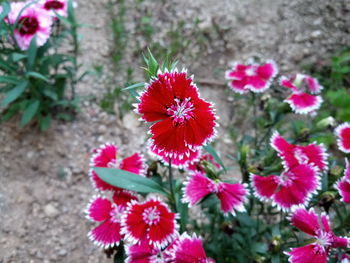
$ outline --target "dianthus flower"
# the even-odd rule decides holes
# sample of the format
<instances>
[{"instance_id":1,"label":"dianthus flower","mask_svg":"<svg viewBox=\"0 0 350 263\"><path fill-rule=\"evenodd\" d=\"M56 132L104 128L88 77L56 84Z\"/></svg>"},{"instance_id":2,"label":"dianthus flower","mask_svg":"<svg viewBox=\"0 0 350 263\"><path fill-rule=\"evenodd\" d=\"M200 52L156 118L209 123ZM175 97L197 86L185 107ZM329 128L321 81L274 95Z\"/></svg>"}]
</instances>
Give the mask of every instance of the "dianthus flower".
<instances>
[{"instance_id":1,"label":"dianthus flower","mask_svg":"<svg viewBox=\"0 0 350 263\"><path fill-rule=\"evenodd\" d=\"M312 208L308 211L304 208L297 208L293 213L291 220L292 225L296 227L305 233L311 236L315 239L313 243L302 247L294 248L286 254L290 255L289 262L294 263L326 263L327 259L330 249L334 248L343 247L347 247L349 243L348 238L338 237L334 234L330 228L328 218L325 214L318 216Z\"/></svg>"},{"instance_id":2,"label":"dianthus flower","mask_svg":"<svg viewBox=\"0 0 350 263\"><path fill-rule=\"evenodd\" d=\"M200 157L189 162L188 163L185 169L191 172L199 172L204 173L205 171L204 162L208 162L212 164L213 165L215 169L219 170L221 169L221 165L215 161L215 160L212 155L211 155L208 153L202 154L204 153L200 152Z\"/></svg>"},{"instance_id":3,"label":"dianthus flower","mask_svg":"<svg viewBox=\"0 0 350 263\"><path fill-rule=\"evenodd\" d=\"M347 123L347 122L340 125L336 128L335 133L337 137L337 142L339 149L345 153L350 153L350 123Z\"/></svg>"},{"instance_id":4,"label":"dianthus flower","mask_svg":"<svg viewBox=\"0 0 350 263\"><path fill-rule=\"evenodd\" d=\"M189 176L188 180L185 184L183 190L184 194L183 201L189 203L191 207L196 204L206 196L210 194L215 194L219 199L221 203L221 210L225 213L231 213L235 216L235 210L240 211L244 211L244 202L246 198L247 192L245 185L238 183L233 184L224 182L217 180L213 181L200 172L196 172L191 176Z\"/></svg>"},{"instance_id":5,"label":"dianthus flower","mask_svg":"<svg viewBox=\"0 0 350 263\"><path fill-rule=\"evenodd\" d=\"M246 93L250 91L255 92L262 92L269 88L271 84L272 79L277 75L278 71L277 67L275 62L271 61L267 61L265 64L259 65L252 64L254 65L235 64L232 69L226 72L226 79L230 81L229 84L233 91L242 94Z\"/></svg>"},{"instance_id":6,"label":"dianthus flower","mask_svg":"<svg viewBox=\"0 0 350 263\"><path fill-rule=\"evenodd\" d=\"M132 200L136 200L137 197L126 191L119 191L114 193L112 202L106 197L97 196L93 197L88 206L86 210L87 218L95 222L99 222L100 224L88 233L88 237L97 245L101 247L106 248L118 245L123 238L123 236L121 233L121 218L126 208L127 203Z\"/></svg>"},{"instance_id":7,"label":"dianthus flower","mask_svg":"<svg viewBox=\"0 0 350 263\"><path fill-rule=\"evenodd\" d=\"M47 11L49 11L52 17L56 16L55 12L59 15L65 17L67 17L68 13L68 5L67 0L42 0L41 2L40 0L41 7Z\"/></svg>"},{"instance_id":8,"label":"dianthus flower","mask_svg":"<svg viewBox=\"0 0 350 263\"><path fill-rule=\"evenodd\" d=\"M320 108L321 104L322 104L323 100L320 96L311 94L318 94L323 88L316 79L307 75L301 74L296 74L288 78L283 76L280 81L280 85L287 88L291 89L292 93L285 101L285 102L289 103L292 109L295 113L302 114L307 114L315 111ZM305 88L302 87L305 86Z\"/></svg>"},{"instance_id":9,"label":"dianthus flower","mask_svg":"<svg viewBox=\"0 0 350 263\"><path fill-rule=\"evenodd\" d=\"M151 199L142 203L134 201L130 202L122 221L123 228L123 232L125 235L125 239L134 244L138 244L142 242L147 242L155 247L162 248L171 242L178 234L178 226L176 222L176 214L170 211L167 205L158 199Z\"/></svg>"},{"instance_id":10,"label":"dianthus flower","mask_svg":"<svg viewBox=\"0 0 350 263\"><path fill-rule=\"evenodd\" d=\"M7 17L7 21L11 24L15 24L17 18L18 16L18 22L14 31L14 36L20 49L27 50L34 36L36 36L36 45L41 46L45 44L50 36L51 32L52 18L49 13L36 5L31 5L25 8L21 14L20 13L27 3L23 2L15 2L11 4L11 10Z\"/></svg>"},{"instance_id":11,"label":"dianthus flower","mask_svg":"<svg viewBox=\"0 0 350 263\"><path fill-rule=\"evenodd\" d=\"M146 87L146 89L140 97L140 101L136 108L144 121L153 123L150 128L151 138L151 150L158 152L164 152L163 155L171 158L174 156L181 160L184 155L190 155L190 152L213 139L215 134L216 118L211 104L200 98L197 88L193 81L192 77L188 77L186 72L167 72L158 74Z\"/></svg>"},{"instance_id":12,"label":"dianthus flower","mask_svg":"<svg viewBox=\"0 0 350 263\"><path fill-rule=\"evenodd\" d=\"M125 247L126 253L128 257L126 258L125 262L128 263L162 263L167 262L164 254L162 250L161 249L150 244L146 241L144 241L139 244L130 244Z\"/></svg>"},{"instance_id":13,"label":"dianthus flower","mask_svg":"<svg viewBox=\"0 0 350 263\"><path fill-rule=\"evenodd\" d=\"M93 152L95 152L91 159L91 167L100 167L117 168L131 172L140 175L145 176L147 166L143 157L141 154L137 153L123 159L118 164L117 157L117 147L113 144L108 143L101 146ZM91 169L90 174L92 181L96 189L104 191L109 190L120 190L120 188L111 185L107 183L100 179L96 173Z\"/></svg>"},{"instance_id":14,"label":"dianthus flower","mask_svg":"<svg viewBox=\"0 0 350 263\"><path fill-rule=\"evenodd\" d=\"M170 247L166 249L165 254L168 255L168 262L179 263L216 263L213 259L207 257L200 238L199 238L194 234L190 237L187 233L183 233L180 237L173 242Z\"/></svg>"},{"instance_id":15,"label":"dianthus flower","mask_svg":"<svg viewBox=\"0 0 350 263\"><path fill-rule=\"evenodd\" d=\"M277 206L283 210L288 210L295 205L305 205L312 194L314 194L320 185L320 180L318 176L318 170L315 166L307 164L301 164L288 169L284 170L280 176L274 175L262 176L251 174L251 181L255 191L255 195L262 200L271 199Z\"/></svg>"},{"instance_id":16,"label":"dianthus flower","mask_svg":"<svg viewBox=\"0 0 350 263\"><path fill-rule=\"evenodd\" d=\"M317 167L321 171L327 170L328 167L327 160L328 155L323 144L319 145L315 143L310 144L305 146L294 145L287 142L278 132L274 132L271 138L271 145L278 153L284 162L284 166L287 168L291 168L300 164L306 163L307 164L311 164Z\"/></svg>"},{"instance_id":17,"label":"dianthus flower","mask_svg":"<svg viewBox=\"0 0 350 263\"><path fill-rule=\"evenodd\" d=\"M341 201L345 202L350 204L350 165L347 161L346 166L346 168L344 174L345 174L343 178L342 178L337 182L335 187L337 188L339 192L341 197L342 197Z\"/></svg>"}]
</instances>

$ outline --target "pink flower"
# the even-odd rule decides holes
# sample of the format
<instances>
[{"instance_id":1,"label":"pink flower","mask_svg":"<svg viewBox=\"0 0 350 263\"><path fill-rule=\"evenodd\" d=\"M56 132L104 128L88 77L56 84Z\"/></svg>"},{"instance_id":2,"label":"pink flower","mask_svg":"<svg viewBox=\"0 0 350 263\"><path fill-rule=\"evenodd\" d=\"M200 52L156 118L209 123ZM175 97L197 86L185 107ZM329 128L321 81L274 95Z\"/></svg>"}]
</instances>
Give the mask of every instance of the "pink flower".
<instances>
[{"instance_id":1,"label":"pink flower","mask_svg":"<svg viewBox=\"0 0 350 263\"><path fill-rule=\"evenodd\" d=\"M216 117L212 108L212 104L207 102L200 98L197 88L193 81L192 77L187 77L187 72L178 72L173 72L160 73L151 83L147 85L145 92L140 97L140 102L137 107L137 111L142 115L142 119L147 122L151 122L154 124L150 127L151 139L151 147L153 151L160 152L164 152L164 156L181 158L185 155L189 156L191 151L195 151L199 147L213 139L215 133Z\"/></svg>"},{"instance_id":2,"label":"pink flower","mask_svg":"<svg viewBox=\"0 0 350 263\"><path fill-rule=\"evenodd\" d=\"M68 15L68 9L67 0L42 0L40 3L42 8L50 12L51 16L55 17L56 16L55 12L59 15L65 17L69 16Z\"/></svg>"},{"instance_id":3,"label":"pink flower","mask_svg":"<svg viewBox=\"0 0 350 263\"><path fill-rule=\"evenodd\" d=\"M328 218L324 213L320 216L316 215L313 209L311 209L308 211L304 208L297 208L293 213L291 220L292 225L296 227L305 233L315 238L314 242L308 245L298 248L294 248L286 254L290 255L289 261L292 263L326 263L328 254L331 248L346 247L348 246L349 242L347 238L339 237L335 236L329 226Z\"/></svg>"},{"instance_id":4,"label":"pink flower","mask_svg":"<svg viewBox=\"0 0 350 263\"><path fill-rule=\"evenodd\" d=\"M200 147L192 151L190 151L188 155L179 156L181 155L175 156L172 157L171 160L172 167L179 168L185 168L191 162L198 160L201 151ZM156 155L165 165L169 165L169 156L166 156L164 151L160 151L156 148L157 149L151 149L151 151L150 151L152 155Z\"/></svg>"},{"instance_id":5,"label":"pink flower","mask_svg":"<svg viewBox=\"0 0 350 263\"><path fill-rule=\"evenodd\" d=\"M336 128L335 133L338 139L337 138L337 142L339 149L345 153L350 153L350 123L347 123L347 122L340 125Z\"/></svg>"},{"instance_id":6,"label":"pink flower","mask_svg":"<svg viewBox=\"0 0 350 263\"><path fill-rule=\"evenodd\" d=\"M290 77L291 78L283 77L281 78L280 83L281 86L291 89L292 93L285 101L285 102L289 103L292 109L296 113L303 114L307 114L315 111L320 108L321 104L322 104L323 100L320 96L315 96L310 94L318 94L323 88L316 79L307 75L301 74L297 74ZM303 84L307 87L305 87L306 92L304 92L302 88Z\"/></svg>"},{"instance_id":7,"label":"pink flower","mask_svg":"<svg viewBox=\"0 0 350 263\"><path fill-rule=\"evenodd\" d=\"M348 254L343 254L341 259L341 263L350 263L350 255Z\"/></svg>"},{"instance_id":8,"label":"pink flower","mask_svg":"<svg viewBox=\"0 0 350 263\"><path fill-rule=\"evenodd\" d=\"M145 176L147 166L144 159L142 155L138 153L136 153L129 157L122 159L118 164L117 157L117 147L113 144L108 143L101 146L93 152L95 152L91 159L91 164L89 164L93 167L102 167L117 168L131 172L140 175ZM90 176L95 187L98 190L106 191L107 190L120 190L120 188L111 185L107 183L100 179L96 173L91 169L90 172Z\"/></svg>"},{"instance_id":9,"label":"pink flower","mask_svg":"<svg viewBox=\"0 0 350 263\"><path fill-rule=\"evenodd\" d=\"M151 199L142 203L134 201L130 202L122 221L123 229L123 233L125 233L125 239L134 244L138 244L142 242L147 242L155 247L162 248L172 241L178 234L178 226L176 222L176 214L170 211L166 204L157 199Z\"/></svg>"},{"instance_id":10,"label":"pink flower","mask_svg":"<svg viewBox=\"0 0 350 263\"><path fill-rule=\"evenodd\" d=\"M164 257L163 252L160 248L154 246L145 241L144 241L139 244L131 244L127 246L126 247L126 253L128 256L125 261L127 263L162 263L167 262Z\"/></svg>"},{"instance_id":11,"label":"pink flower","mask_svg":"<svg viewBox=\"0 0 350 263\"><path fill-rule=\"evenodd\" d=\"M207 257L203 247L201 239L196 236L194 233L192 237L187 234L188 233L183 233L178 239L174 241L171 247L167 248L165 252L169 258L168 262L181 263L216 263L213 259Z\"/></svg>"},{"instance_id":12,"label":"pink flower","mask_svg":"<svg viewBox=\"0 0 350 263\"><path fill-rule=\"evenodd\" d=\"M204 154L201 151L200 153L200 158L195 159L189 162L188 163L186 169L191 172L199 172L203 173L205 172L205 168L203 162L208 162L212 164L217 170L219 170L221 169L221 165L215 161L215 159L209 154L208 153Z\"/></svg>"},{"instance_id":13,"label":"pink flower","mask_svg":"<svg viewBox=\"0 0 350 263\"><path fill-rule=\"evenodd\" d=\"M271 84L272 79L277 75L278 71L275 61L268 61L264 64L260 65L253 65L235 64L232 69L226 72L226 79L230 81L229 85L232 89L234 91L241 94L246 93L249 91L256 92L262 92L269 88Z\"/></svg>"},{"instance_id":14,"label":"pink flower","mask_svg":"<svg viewBox=\"0 0 350 263\"><path fill-rule=\"evenodd\" d=\"M283 210L289 210L292 206L306 204L310 196L315 193L320 185L320 180L318 176L318 169L314 166L307 164L300 164L284 171L280 176L274 175L270 175L265 177L253 174L251 174L251 181L255 191L255 195L262 200L271 199L277 206Z\"/></svg>"},{"instance_id":15,"label":"pink flower","mask_svg":"<svg viewBox=\"0 0 350 263\"><path fill-rule=\"evenodd\" d=\"M278 152L279 156L283 159L285 167L288 169L303 163L307 164L311 164L317 167L321 171L327 170L328 166L327 159L328 155L323 144L319 145L314 143L304 146L289 144L278 132L274 132L271 138L271 146Z\"/></svg>"},{"instance_id":16,"label":"pink flower","mask_svg":"<svg viewBox=\"0 0 350 263\"><path fill-rule=\"evenodd\" d=\"M350 204L350 165L347 161L346 165L345 174L343 178L342 178L336 183L335 188L338 189L339 192L342 198L341 201L345 202Z\"/></svg>"},{"instance_id":17,"label":"pink flower","mask_svg":"<svg viewBox=\"0 0 350 263\"><path fill-rule=\"evenodd\" d=\"M51 32L52 19L50 15L47 11L37 7L37 5L31 5L23 10L21 14L20 13L27 3L23 2L15 2L11 4L11 10L8 16L8 23L14 24L18 16L19 16L17 27L14 31L14 36L16 40L19 47L23 50L28 49L32 39L36 34L36 42L37 46L41 46L45 44L50 36Z\"/></svg>"},{"instance_id":18,"label":"pink flower","mask_svg":"<svg viewBox=\"0 0 350 263\"><path fill-rule=\"evenodd\" d=\"M119 201L118 198L119 195L124 195L124 192L116 192L113 197L113 200L117 200L119 202L112 202L108 199L104 197L98 196L93 197L88 206L86 210L87 218L94 222L98 222L101 224L96 227L88 233L88 237L97 245L106 248L118 245L123 238L123 236L121 233L121 218L125 210L127 203L136 198L137 197L131 198L128 200Z\"/></svg>"},{"instance_id":19,"label":"pink flower","mask_svg":"<svg viewBox=\"0 0 350 263\"><path fill-rule=\"evenodd\" d=\"M204 176L201 172L197 172L192 176L190 176L183 189L184 195L183 202L186 202L193 206L206 196L210 194L215 194L219 199L221 203L221 210L225 213L231 213L235 216L235 210L240 211L245 211L243 203L244 203L247 195L247 190L243 184L237 183L233 184L222 182L218 180L214 181Z\"/></svg>"}]
</instances>

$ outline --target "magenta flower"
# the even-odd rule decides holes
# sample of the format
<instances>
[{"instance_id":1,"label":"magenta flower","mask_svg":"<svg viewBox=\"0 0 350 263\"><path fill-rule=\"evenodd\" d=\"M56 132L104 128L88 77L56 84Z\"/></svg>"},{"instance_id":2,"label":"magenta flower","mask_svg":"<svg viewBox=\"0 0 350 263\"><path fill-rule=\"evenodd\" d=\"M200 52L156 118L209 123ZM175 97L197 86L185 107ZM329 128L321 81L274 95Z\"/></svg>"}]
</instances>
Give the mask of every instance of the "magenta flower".
<instances>
[{"instance_id":1,"label":"magenta flower","mask_svg":"<svg viewBox=\"0 0 350 263\"><path fill-rule=\"evenodd\" d=\"M48 12L40 8L36 5L31 5L23 10L21 14L20 13L27 3L23 2L15 2L11 4L11 10L8 15L7 20L10 24L14 24L19 15L17 27L14 31L14 36L20 49L24 50L28 49L32 39L36 34L36 42L37 46L41 46L45 44L50 36L52 23L52 18Z\"/></svg>"},{"instance_id":2,"label":"magenta flower","mask_svg":"<svg viewBox=\"0 0 350 263\"><path fill-rule=\"evenodd\" d=\"M305 233L311 236L315 239L313 243L302 247L294 248L289 252L287 254L290 256L289 261L292 263L326 263L327 259L330 249L334 248L343 247L347 247L350 241L346 238L340 237L335 236L329 226L328 217L324 214L317 216L313 209L311 209L308 211L304 208L297 208L293 213L291 220L292 225L296 227Z\"/></svg>"},{"instance_id":3,"label":"magenta flower","mask_svg":"<svg viewBox=\"0 0 350 263\"><path fill-rule=\"evenodd\" d=\"M254 65L235 64L232 69L226 72L226 79L230 81L229 84L233 91L242 94L246 93L250 91L259 93L264 91L270 87L272 79L277 75L278 71L276 63L273 61L267 61L265 64L259 65L252 64Z\"/></svg>"},{"instance_id":4,"label":"magenta flower","mask_svg":"<svg viewBox=\"0 0 350 263\"><path fill-rule=\"evenodd\" d=\"M141 203L134 201L130 202L122 221L123 228L123 232L125 235L125 239L134 244L139 244L142 242L147 242L155 247L162 248L171 242L178 234L178 226L176 222L176 214L171 212L166 204L157 199L151 199Z\"/></svg>"},{"instance_id":5,"label":"magenta flower","mask_svg":"<svg viewBox=\"0 0 350 263\"><path fill-rule=\"evenodd\" d=\"M92 156L90 166L93 167L102 167L117 168L134 173L140 175L145 176L147 168L143 155L136 153L129 157L122 159L119 163L117 160L117 147L113 144L107 143L94 150L94 155ZM90 177L96 189L104 191L109 190L115 190L113 191L121 190L120 188L113 186L107 183L100 179L96 173L91 169L90 172Z\"/></svg>"},{"instance_id":6,"label":"magenta flower","mask_svg":"<svg viewBox=\"0 0 350 263\"><path fill-rule=\"evenodd\" d=\"M191 151L195 151L199 147L212 140L215 135L216 117L212 108L212 104L207 102L200 98L197 88L193 81L192 77L188 77L186 72L173 72L161 73L146 86L146 90L140 97L140 102L137 106L137 110L141 117L144 121L153 123L150 128L151 138L151 150L159 153L164 151L164 156L171 157L177 157L180 161L185 155L189 156Z\"/></svg>"},{"instance_id":7,"label":"magenta flower","mask_svg":"<svg viewBox=\"0 0 350 263\"><path fill-rule=\"evenodd\" d=\"M252 186L254 187L256 196L263 201L269 199L281 209L284 210L288 210L295 205L305 205L312 194L314 194L320 185L320 180L318 176L318 169L314 166L307 164L301 164L285 170L280 176L274 175L270 175L265 177L253 174L251 174L251 178Z\"/></svg>"},{"instance_id":8,"label":"magenta flower","mask_svg":"<svg viewBox=\"0 0 350 263\"><path fill-rule=\"evenodd\" d=\"M207 153L203 154L204 153L200 152L200 157L189 162L188 163L186 167L186 171L187 170L190 172L198 172L205 173L205 168L203 164L204 161L211 163L215 168L215 169L219 170L221 169L221 165L215 161L215 160L211 155Z\"/></svg>"},{"instance_id":9,"label":"magenta flower","mask_svg":"<svg viewBox=\"0 0 350 263\"><path fill-rule=\"evenodd\" d=\"M327 170L328 166L327 159L328 155L323 144L319 145L315 143L310 144L305 146L294 145L289 143L276 131L271 138L271 146L277 151L279 155L282 159L284 163L284 165L287 169L291 168L300 164L311 164L317 167L321 171Z\"/></svg>"},{"instance_id":10,"label":"magenta flower","mask_svg":"<svg viewBox=\"0 0 350 263\"><path fill-rule=\"evenodd\" d=\"M320 108L321 104L322 104L323 100L320 96L311 94L318 94L323 88L316 79L307 75L301 74L297 74L290 77L291 78L283 77L280 80L280 85L287 88L291 89L292 93L285 101L285 102L289 103L292 109L295 113L302 114L307 114L315 111Z\"/></svg>"},{"instance_id":11,"label":"magenta flower","mask_svg":"<svg viewBox=\"0 0 350 263\"><path fill-rule=\"evenodd\" d=\"M67 0L42 0L41 2L40 0L41 7L47 11L50 12L51 16L55 17L56 16L55 12L59 15L65 17L69 16L68 15L68 9Z\"/></svg>"},{"instance_id":12,"label":"magenta flower","mask_svg":"<svg viewBox=\"0 0 350 263\"><path fill-rule=\"evenodd\" d=\"M210 194L215 194L219 198L221 205L221 209L225 214L230 213L235 215L235 210L240 211L240 212L245 210L244 205L247 193L248 193L245 184L235 183L236 184L227 183L217 180L213 181L201 173L197 172L190 176L189 175L188 181L184 183L183 193L184 192L183 202L189 203L190 207L196 204L206 196Z\"/></svg>"},{"instance_id":13,"label":"magenta flower","mask_svg":"<svg viewBox=\"0 0 350 263\"><path fill-rule=\"evenodd\" d=\"M350 204L350 165L347 161L346 166L346 168L344 174L345 174L344 177L339 180L338 181L335 186L336 190L337 188L342 198L341 201L345 202Z\"/></svg>"},{"instance_id":14,"label":"magenta flower","mask_svg":"<svg viewBox=\"0 0 350 263\"><path fill-rule=\"evenodd\" d=\"M126 253L128 256L125 261L127 263L160 263L169 262L165 260L165 256L163 252L160 248L154 246L145 241L144 241L139 244L131 244L126 246Z\"/></svg>"},{"instance_id":15,"label":"magenta flower","mask_svg":"<svg viewBox=\"0 0 350 263\"><path fill-rule=\"evenodd\" d=\"M125 198L125 193L123 191L119 192L116 192L113 197L114 202L109 201L107 198L99 196L95 196L90 202L86 210L87 218L94 222L101 223L87 234L89 238L97 245L101 247L106 248L118 245L123 238L121 231L121 218L126 208L127 203L138 198L129 195L129 199ZM119 200L119 196L123 196L125 199ZM117 202L114 201L118 200Z\"/></svg>"},{"instance_id":16,"label":"magenta flower","mask_svg":"<svg viewBox=\"0 0 350 263\"><path fill-rule=\"evenodd\" d=\"M168 260L164 262L183 263L216 263L213 259L207 257L203 247L201 239L194 234L190 237L187 233L183 233L179 238L174 241L172 245L168 247L164 253L168 255Z\"/></svg>"},{"instance_id":17,"label":"magenta flower","mask_svg":"<svg viewBox=\"0 0 350 263\"><path fill-rule=\"evenodd\" d=\"M347 123L347 122L340 125L336 128L335 133L337 137L337 142L339 149L345 153L350 153L350 123Z\"/></svg>"}]
</instances>

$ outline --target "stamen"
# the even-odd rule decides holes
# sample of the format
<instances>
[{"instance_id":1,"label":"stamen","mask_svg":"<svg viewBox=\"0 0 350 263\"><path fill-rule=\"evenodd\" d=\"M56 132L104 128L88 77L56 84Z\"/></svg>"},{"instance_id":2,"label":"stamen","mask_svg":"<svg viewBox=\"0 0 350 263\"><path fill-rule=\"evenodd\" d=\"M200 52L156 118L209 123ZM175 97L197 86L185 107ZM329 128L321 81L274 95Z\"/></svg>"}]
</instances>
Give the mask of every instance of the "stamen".
<instances>
[{"instance_id":1,"label":"stamen","mask_svg":"<svg viewBox=\"0 0 350 263\"><path fill-rule=\"evenodd\" d=\"M186 98L186 99L182 101L177 98L174 99L175 103L167 109L167 111L168 115L172 118L175 123L182 123L191 118L194 117L193 111L194 109L193 103L190 102L191 98Z\"/></svg>"},{"instance_id":2,"label":"stamen","mask_svg":"<svg viewBox=\"0 0 350 263\"><path fill-rule=\"evenodd\" d=\"M144 222L150 226L159 223L160 219L160 213L157 207L150 207L146 209L145 209L142 215Z\"/></svg>"}]
</instances>

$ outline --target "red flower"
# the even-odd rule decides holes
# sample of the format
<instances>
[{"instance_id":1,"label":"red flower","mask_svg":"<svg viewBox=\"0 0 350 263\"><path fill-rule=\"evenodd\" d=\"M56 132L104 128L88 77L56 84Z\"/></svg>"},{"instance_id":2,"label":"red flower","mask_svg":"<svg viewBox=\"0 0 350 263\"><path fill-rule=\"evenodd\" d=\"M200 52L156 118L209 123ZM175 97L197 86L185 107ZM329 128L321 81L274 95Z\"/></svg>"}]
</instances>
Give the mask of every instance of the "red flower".
<instances>
[{"instance_id":1,"label":"red flower","mask_svg":"<svg viewBox=\"0 0 350 263\"><path fill-rule=\"evenodd\" d=\"M91 200L86 210L87 218L94 222L98 222L101 224L96 227L88 233L88 237L97 245L106 248L118 245L123 238L121 231L121 220L122 216L125 211L127 203L138 198L133 196L129 196L129 198L125 198L126 193L122 192L116 192L113 197L114 203L113 203L108 199L104 197L96 196ZM120 200L119 199L120 196L124 196L124 198Z\"/></svg>"},{"instance_id":2,"label":"red flower","mask_svg":"<svg viewBox=\"0 0 350 263\"><path fill-rule=\"evenodd\" d=\"M291 219L292 225L298 228L305 233L317 239L312 243L308 245L298 248L294 248L286 254L290 255L289 261L292 263L326 263L328 254L331 248L346 247L348 246L349 242L347 238L339 237L335 236L329 226L328 217L324 214L318 217L315 213L313 209L311 209L308 211L304 208L297 208L294 212Z\"/></svg>"},{"instance_id":3,"label":"red flower","mask_svg":"<svg viewBox=\"0 0 350 263\"><path fill-rule=\"evenodd\" d=\"M127 263L162 263L167 262L164 257L163 253L161 249L154 246L145 241L139 244L133 244L126 246L126 253L128 256L125 261Z\"/></svg>"},{"instance_id":4,"label":"red flower","mask_svg":"<svg viewBox=\"0 0 350 263\"><path fill-rule=\"evenodd\" d=\"M226 79L230 80L229 85L232 89L234 91L241 94L246 93L249 91L256 92L262 92L269 88L272 80L277 74L278 70L275 61L268 61L264 64L260 65L250 65L238 64L234 65L232 69L226 72Z\"/></svg>"},{"instance_id":5,"label":"red flower","mask_svg":"<svg viewBox=\"0 0 350 263\"><path fill-rule=\"evenodd\" d=\"M347 123L347 122L338 126L335 131L337 138L337 142L339 149L345 153L350 153L350 123Z\"/></svg>"},{"instance_id":6,"label":"red flower","mask_svg":"<svg viewBox=\"0 0 350 263\"><path fill-rule=\"evenodd\" d=\"M347 161L346 165L345 174L343 178L342 178L336 183L335 188L338 189L339 192L342 198L341 201L345 202L350 204L350 165Z\"/></svg>"},{"instance_id":7,"label":"red flower","mask_svg":"<svg viewBox=\"0 0 350 263\"><path fill-rule=\"evenodd\" d=\"M176 214L170 211L166 204L157 199L151 199L140 204L139 202L133 201L129 203L127 210L123 218L122 224L126 239L134 244L137 244L141 242L148 242L156 247L162 248L172 241L178 235L178 226L176 222Z\"/></svg>"},{"instance_id":8,"label":"red flower","mask_svg":"<svg viewBox=\"0 0 350 263\"><path fill-rule=\"evenodd\" d=\"M211 104L200 98L197 88L193 82L191 77L187 77L186 72L167 72L161 74L149 84L147 86L145 91L140 98L140 102L137 107L138 112L141 114L144 121L155 123L150 127L151 139L151 147L153 151L164 152L164 156L181 158L185 155L188 155L198 147L212 140L215 134L216 118Z\"/></svg>"},{"instance_id":9,"label":"red flower","mask_svg":"<svg viewBox=\"0 0 350 263\"><path fill-rule=\"evenodd\" d=\"M255 189L255 195L262 200L271 199L277 206L283 210L288 210L295 205L305 205L312 194L314 194L320 185L320 180L318 176L318 169L312 165L306 164L302 164L286 170L279 176L275 175L270 175L265 177L253 174L251 176L251 180L252 184Z\"/></svg>"},{"instance_id":10,"label":"red flower","mask_svg":"<svg viewBox=\"0 0 350 263\"><path fill-rule=\"evenodd\" d=\"M191 238L187 233L183 233L178 239L173 242L173 244L166 249L165 254L167 254L169 258L167 262L182 263L216 263L213 259L207 257L203 247L201 239L194 234Z\"/></svg>"},{"instance_id":11,"label":"red flower","mask_svg":"<svg viewBox=\"0 0 350 263\"><path fill-rule=\"evenodd\" d=\"M328 155L323 144L319 145L314 143L304 146L289 144L278 132L274 132L271 138L271 146L278 152L279 156L283 159L285 167L288 169L303 163L315 165L321 171L327 170L328 167L327 160Z\"/></svg>"},{"instance_id":12,"label":"red flower","mask_svg":"<svg viewBox=\"0 0 350 263\"><path fill-rule=\"evenodd\" d=\"M106 143L97 149L93 151L96 153L92 156L90 166L95 167L102 167L117 168L131 172L140 175L145 176L147 166L144 159L142 155L138 153L136 153L129 157L122 159L118 165L117 156L117 147L113 144ZM113 190L118 191L122 189L111 185L107 183L100 179L96 173L91 169L90 174L92 181L96 189L104 191L109 190Z\"/></svg>"},{"instance_id":13,"label":"red flower","mask_svg":"<svg viewBox=\"0 0 350 263\"><path fill-rule=\"evenodd\" d=\"M290 104L291 108L297 113L302 114L307 114L315 111L320 108L321 104L322 104L323 100L320 96L315 96L308 93L307 92L314 94L318 94L323 88L316 79L306 75L302 74L297 74L290 77L291 78L282 77L280 81L280 85L284 87L288 88L292 90L292 94L284 101ZM301 90L303 83L306 87L306 92Z\"/></svg>"},{"instance_id":14,"label":"red flower","mask_svg":"<svg viewBox=\"0 0 350 263\"><path fill-rule=\"evenodd\" d=\"M244 185L239 183L233 184L223 182L219 181L214 181L206 177L202 173L197 172L192 176L190 176L183 189L184 195L183 201L188 203L192 206L197 203L206 196L212 193L216 195L219 199L221 203L221 208L224 213L230 213L235 214L235 210L240 211L244 211L244 208L243 204L247 195L247 191Z\"/></svg>"}]
</instances>

